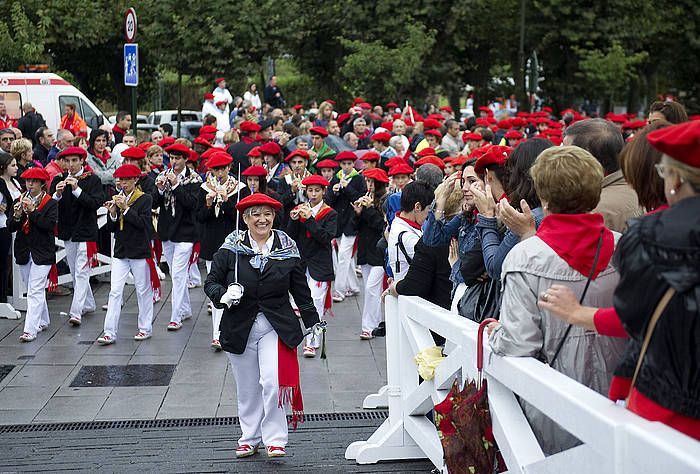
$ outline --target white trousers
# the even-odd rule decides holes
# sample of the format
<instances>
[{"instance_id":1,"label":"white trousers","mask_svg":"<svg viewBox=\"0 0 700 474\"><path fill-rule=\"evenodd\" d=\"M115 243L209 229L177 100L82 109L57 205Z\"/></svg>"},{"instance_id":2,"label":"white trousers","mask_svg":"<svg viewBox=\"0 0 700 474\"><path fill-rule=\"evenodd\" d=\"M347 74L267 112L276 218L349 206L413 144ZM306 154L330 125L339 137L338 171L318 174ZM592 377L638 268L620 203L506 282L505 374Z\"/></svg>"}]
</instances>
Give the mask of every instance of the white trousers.
<instances>
[{"instance_id":1,"label":"white trousers","mask_svg":"<svg viewBox=\"0 0 700 474\"><path fill-rule=\"evenodd\" d=\"M50 322L45 289L48 275L52 265L38 265L34 263L30 254L28 263L24 265L20 265L21 276L27 287L27 308L24 327L24 332L33 335L37 334L40 326L44 325L48 326Z\"/></svg>"},{"instance_id":2,"label":"white trousers","mask_svg":"<svg viewBox=\"0 0 700 474\"><path fill-rule=\"evenodd\" d=\"M87 251L87 242L73 242L69 240L64 242L66 254L66 259L72 276L73 286L73 296L71 306L69 312L70 316L75 318L80 319L83 314L96 310L96 305L89 281L91 268L88 264Z\"/></svg>"},{"instance_id":3,"label":"white trousers","mask_svg":"<svg viewBox=\"0 0 700 474\"><path fill-rule=\"evenodd\" d=\"M355 269L355 259L352 255L353 247L357 236L348 236L344 234L338 240L338 264L335 282L335 291L343 295L348 291L359 292L359 283Z\"/></svg>"},{"instance_id":4,"label":"white trousers","mask_svg":"<svg viewBox=\"0 0 700 474\"><path fill-rule=\"evenodd\" d=\"M220 332L219 328L223 313L224 309L219 309L212 305L212 324L213 328L212 339L215 340L219 340ZM205 260L206 269L208 274L211 270L212 262L213 261Z\"/></svg>"},{"instance_id":5,"label":"white trousers","mask_svg":"<svg viewBox=\"0 0 700 474\"><path fill-rule=\"evenodd\" d=\"M381 306L381 301L382 285L384 273L383 267L379 266L371 266L366 264L362 266L362 271L364 283L364 303L362 315L362 331L366 331L370 332L378 326L382 319Z\"/></svg>"},{"instance_id":6,"label":"white trousers","mask_svg":"<svg viewBox=\"0 0 700 474\"><path fill-rule=\"evenodd\" d=\"M324 320L324 312L325 300L329 282L319 282L311 277L307 269L306 273L307 281L315 307L321 320ZM305 345L314 347L315 348L319 348L321 343L321 335L316 336L313 332L306 337Z\"/></svg>"},{"instance_id":7,"label":"white trousers","mask_svg":"<svg viewBox=\"0 0 700 474\"><path fill-rule=\"evenodd\" d=\"M188 272L188 284L192 284L196 286L202 286L202 279L200 270L197 262L193 262L189 267Z\"/></svg>"},{"instance_id":8,"label":"white trousers","mask_svg":"<svg viewBox=\"0 0 700 474\"><path fill-rule=\"evenodd\" d=\"M168 264L172 283L171 306L171 322L181 323L183 316L191 316L191 310L188 286L188 267L193 247L193 243L189 242L180 242L162 241L164 255Z\"/></svg>"},{"instance_id":9,"label":"white trousers","mask_svg":"<svg viewBox=\"0 0 700 474\"><path fill-rule=\"evenodd\" d=\"M133 275L138 304L138 327L139 331L150 335L152 331L153 311L153 292L150 280L150 270L146 259L124 259L112 258L111 279L111 285L107 311L104 324L104 333L116 340L121 310L124 286L130 271Z\"/></svg>"},{"instance_id":10,"label":"white trousers","mask_svg":"<svg viewBox=\"0 0 700 474\"><path fill-rule=\"evenodd\" d=\"M263 442L266 446L286 446L288 439L288 429L285 411L278 403L279 390L278 373L278 335L264 315L259 313L254 322L243 354L227 353L236 383L238 413L242 434L238 442L239 446L244 444L253 445Z\"/></svg>"}]
</instances>

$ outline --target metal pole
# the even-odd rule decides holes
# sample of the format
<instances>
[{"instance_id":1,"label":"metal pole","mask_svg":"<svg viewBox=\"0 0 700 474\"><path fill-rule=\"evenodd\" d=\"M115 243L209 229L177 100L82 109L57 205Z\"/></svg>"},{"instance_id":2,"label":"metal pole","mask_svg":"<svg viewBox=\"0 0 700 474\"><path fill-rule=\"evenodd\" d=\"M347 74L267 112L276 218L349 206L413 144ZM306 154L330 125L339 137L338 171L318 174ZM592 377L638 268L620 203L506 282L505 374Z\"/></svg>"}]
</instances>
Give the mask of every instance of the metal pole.
<instances>
[{"instance_id":1,"label":"metal pole","mask_svg":"<svg viewBox=\"0 0 700 474\"><path fill-rule=\"evenodd\" d=\"M132 127L132 131L135 137L137 137L137 87L133 86L135 87L131 87L131 107Z\"/></svg>"}]
</instances>

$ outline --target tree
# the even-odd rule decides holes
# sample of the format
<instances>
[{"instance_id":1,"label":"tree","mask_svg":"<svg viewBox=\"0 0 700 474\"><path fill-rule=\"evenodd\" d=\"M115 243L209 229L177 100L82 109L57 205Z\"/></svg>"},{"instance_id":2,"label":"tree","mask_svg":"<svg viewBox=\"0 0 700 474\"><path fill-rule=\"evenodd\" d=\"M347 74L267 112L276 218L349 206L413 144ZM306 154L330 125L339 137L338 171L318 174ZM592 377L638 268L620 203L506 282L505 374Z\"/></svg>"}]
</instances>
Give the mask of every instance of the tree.
<instances>
[{"instance_id":1,"label":"tree","mask_svg":"<svg viewBox=\"0 0 700 474\"><path fill-rule=\"evenodd\" d=\"M36 21L32 21L26 14L22 4L18 1L13 1L9 7L9 14L0 20L0 38L4 38L0 42L0 68L6 70L16 70L19 65L34 63L45 60L45 40L49 22L46 16L39 17Z\"/></svg>"}]
</instances>

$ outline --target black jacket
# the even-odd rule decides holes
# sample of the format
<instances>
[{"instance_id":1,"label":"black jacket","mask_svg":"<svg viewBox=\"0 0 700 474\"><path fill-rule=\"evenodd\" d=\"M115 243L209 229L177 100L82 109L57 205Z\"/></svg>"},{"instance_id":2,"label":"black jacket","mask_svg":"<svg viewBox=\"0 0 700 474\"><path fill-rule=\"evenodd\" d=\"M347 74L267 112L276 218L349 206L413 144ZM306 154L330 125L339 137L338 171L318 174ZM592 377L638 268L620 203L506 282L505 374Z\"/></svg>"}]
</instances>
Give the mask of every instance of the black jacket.
<instances>
[{"instance_id":1,"label":"black jacket","mask_svg":"<svg viewBox=\"0 0 700 474\"><path fill-rule=\"evenodd\" d=\"M157 232L161 241L184 242L195 242L199 241L200 234L196 217L196 212L199 202L198 198L201 181L184 184L180 184L172 190L172 194L174 201L174 217L172 212L172 208L166 208L164 195L157 191L156 194L155 204L159 209L158 227ZM186 171L186 177L190 177L193 172L188 168Z\"/></svg>"},{"instance_id":2,"label":"black jacket","mask_svg":"<svg viewBox=\"0 0 700 474\"><path fill-rule=\"evenodd\" d=\"M400 295L417 296L446 309L451 309L451 298L452 284L450 280L450 267L448 259L449 251L449 246L428 247L422 240L416 244L413 259L408 272L402 280L397 283L396 289Z\"/></svg>"},{"instance_id":3,"label":"black jacket","mask_svg":"<svg viewBox=\"0 0 700 474\"><path fill-rule=\"evenodd\" d=\"M343 234L350 236L357 235L357 231L352 204L354 202L367 192L365 180L362 175L356 175L350 181L348 185L337 192L333 191L333 186L340 181L335 175L326 190L324 198L327 204L334 208L338 214L338 223L336 237L340 237Z\"/></svg>"},{"instance_id":4,"label":"black jacket","mask_svg":"<svg viewBox=\"0 0 700 474\"><path fill-rule=\"evenodd\" d=\"M49 199L43 207L34 211L28 215L23 213L20 219L8 218L8 227L11 232L16 232L14 247L14 255L17 265L23 265L29 263L30 254L34 263L38 265L53 265L56 261L54 234L58 213L58 203L53 199ZM24 232L23 228L28 219L29 224L28 233ZM12 206L7 206L12 210Z\"/></svg>"},{"instance_id":5,"label":"black jacket","mask_svg":"<svg viewBox=\"0 0 700 474\"><path fill-rule=\"evenodd\" d=\"M37 143L33 148L33 160L39 161L45 168L49 162L48 156L49 152L42 144Z\"/></svg>"},{"instance_id":6,"label":"black jacket","mask_svg":"<svg viewBox=\"0 0 700 474\"><path fill-rule=\"evenodd\" d=\"M137 183L140 188L144 193L148 194L151 198L152 205L155 198L155 196L158 192L157 188L155 185L155 178L150 174L143 175L139 178Z\"/></svg>"},{"instance_id":7,"label":"black jacket","mask_svg":"<svg viewBox=\"0 0 700 474\"><path fill-rule=\"evenodd\" d=\"M240 180L240 176L238 176L238 170L240 164L240 171L243 171L250 167L250 160L247 154L255 147L261 145L257 142L246 143L242 140L230 145L226 150L227 152L233 159L231 166L232 173L236 178Z\"/></svg>"},{"instance_id":8,"label":"black jacket","mask_svg":"<svg viewBox=\"0 0 700 474\"><path fill-rule=\"evenodd\" d=\"M214 204L210 209L206 205L206 198L207 192L200 187L199 194L200 194L197 214L198 222L201 224L200 257L206 260L213 260L214 253L219 249L227 236L235 230L235 220L237 217L237 212L235 208L236 196L232 196L225 202L221 204L218 217L216 216Z\"/></svg>"},{"instance_id":9,"label":"black jacket","mask_svg":"<svg viewBox=\"0 0 700 474\"><path fill-rule=\"evenodd\" d=\"M310 328L320 320L313 303L301 261L296 258L281 260L268 259L267 263L261 272L250 265L251 255L239 255L239 281L245 289L240 303L229 308L219 302L221 297L226 291L229 283L233 283L236 254L230 250L222 248L215 253L211 269L206 279L204 291L216 307L224 310L220 325L220 341L224 350L236 354L243 354L254 321L260 311L264 314L282 341L290 348L296 347L303 339L303 333L298 319L291 306L289 298L290 292L298 306L304 326ZM279 236L275 234L273 249L281 247ZM249 237L246 232L244 243L250 247Z\"/></svg>"},{"instance_id":10,"label":"black jacket","mask_svg":"<svg viewBox=\"0 0 700 474\"><path fill-rule=\"evenodd\" d=\"M302 263L308 270L311 277L317 281L334 281L331 240L335 237L337 225L337 213L331 209L320 220L310 217L303 223L299 220L289 219L287 226L287 234L297 242L302 258Z\"/></svg>"},{"instance_id":11,"label":"black jacket","mask_svg":"<svg viewBox=\"0 0 700 474\"><path fill-rule=\"evenodd\" d=\"M385 225L385 220L381 211L374 206L363 208L359 216L356 215L358 233L357 242L357 265L384 266L384 258L385 252L384 248L378 248L377 244L383 236Z\"/></svg>"},{"instance_id":12,"label":"black jacket","mask_svg":"<svg viewBox=\"0 0 700 474\"><path fill-rule=\"evenodd\" d=\"M70 186L65 187L61 198L58 202L58 238L64 240L70 240L74 242L96 242L98 238L97 211L105 202L105 198L101 181L95 174L83 171L83 175L79 177L78 186L82 191L79 198L75 197ZM67 172L55 177L51 183L50 194L54 195L57 184L68 176Z\"/></svg>"},{"instance_id":13,"label":"black jacket","mask_svg":"<svg viewBox=\"0 0 700 474\"><path fill-rule=\"evenodd\" d=\"M35 134L38 129L46 126L45 120L41 114L35 111L31 111L20 118L17 123L17 128L22 132L22 136L30 140L35 144Z\"/></svg>"},{"instance_id":14,"label":"black jacket","mask_svg":"<svg viewBox=\"0 0 700 474\"><path fill-rule=\"evenodd\" d=\"M129 209L123 217L123 229L120 224L121 210L117 210L117 220L114 222L108 214L107 220L107 227L109 231L114 233L115 240L113 256L120 259L144 259L152 257L151 246L151 241L153 233L152 216L152 199L149 194L145 193L129 206Z\"/></svg>"},{"instance_id":15,"label":"black jacket","mask_svg":"<svg viewBox=\"0 0 700 474\"><path fill-rule=\"evenodd\" d=\"M9 222L13 217L13 199L10 192L4 179L0 178L0 193L3 197L3 202L6 206L5 213L7 217L8 225L9 227ZM17 179L11 178L16 186L22 191L22 187Z\"/></svg>"},{"instance_id":16,"label":"black jacket","mask_svg":"<svg viewBox=\"0 0 700 474\"><path fill-rule=\"evenodd\" d=\"M625 329L631 338L626 355L616 372L619 376L632 377L649 320L662 296L670 286L677 291L658 321L637 379L636 388L643 395L661 406L688 417L700 418L700 195L682 200L667 210L630 221L628 230L620 240L614 256L614 263L620 274L620 280L614 295L614 307Z\"/></svg>"}]
</instances>

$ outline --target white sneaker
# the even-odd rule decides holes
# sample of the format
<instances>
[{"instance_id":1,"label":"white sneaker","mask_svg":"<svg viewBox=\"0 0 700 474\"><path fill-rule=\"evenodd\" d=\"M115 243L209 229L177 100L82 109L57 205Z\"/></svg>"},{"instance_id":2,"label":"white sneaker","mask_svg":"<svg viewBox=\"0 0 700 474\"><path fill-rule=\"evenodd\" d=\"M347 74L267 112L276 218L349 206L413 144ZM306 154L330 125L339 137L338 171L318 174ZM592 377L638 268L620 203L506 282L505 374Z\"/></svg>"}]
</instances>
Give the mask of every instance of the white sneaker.
<instances>
[{"instance_id":1,"label":"white sneaker","mask_svg":"<svg viewBox=\"0 0 700 474\"><path fill-rule=\"evenodd\" d=\"M30 342L35 340L37 336L26 332L24 332L19 338L20 341L23 342Z\"/></svg>"}]
</instances>

